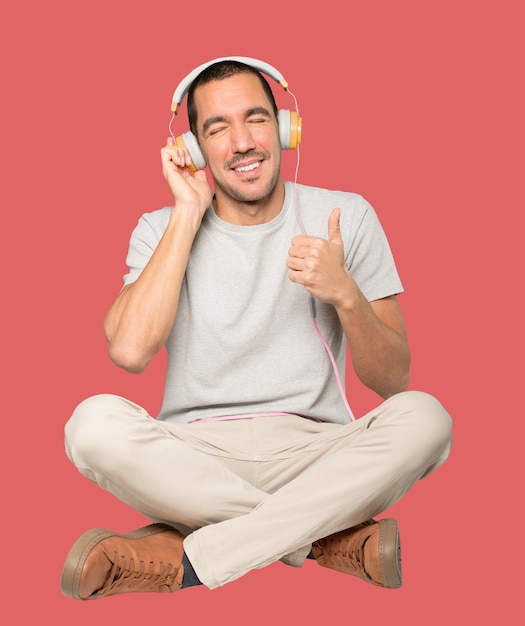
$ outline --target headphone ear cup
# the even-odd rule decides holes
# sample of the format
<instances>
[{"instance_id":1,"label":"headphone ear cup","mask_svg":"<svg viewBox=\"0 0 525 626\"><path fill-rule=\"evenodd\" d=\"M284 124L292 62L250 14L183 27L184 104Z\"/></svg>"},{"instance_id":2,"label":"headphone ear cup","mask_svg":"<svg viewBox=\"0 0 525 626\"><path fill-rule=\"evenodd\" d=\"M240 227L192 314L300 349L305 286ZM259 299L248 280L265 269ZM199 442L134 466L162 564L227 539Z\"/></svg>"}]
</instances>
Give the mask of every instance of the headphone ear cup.
<instances>
[{"instance_id":1,"label":"headphone ear cup","mask_svg":"<svg viewBox=\"0 0 525 626\"><path fill-rule=\"evenodd\" d=\"M187 149L191 157L192 163L188 168L192 171L200 170L206 168L206 162L196 139L190 131L176 137L175 144L180 147Z\"/></svg>"},{"instance_id":2,"label":"headphone ear cup","mask_svg":"<svg viewBox=\"0 0 525 626\"><path fill-rule=\"evenodd\" d=\"M302 119L296 111L284 110L278 110L278 116L279 136L282 149L296 149L301 142L302 128Z\"/></svg>"}]
</instances>

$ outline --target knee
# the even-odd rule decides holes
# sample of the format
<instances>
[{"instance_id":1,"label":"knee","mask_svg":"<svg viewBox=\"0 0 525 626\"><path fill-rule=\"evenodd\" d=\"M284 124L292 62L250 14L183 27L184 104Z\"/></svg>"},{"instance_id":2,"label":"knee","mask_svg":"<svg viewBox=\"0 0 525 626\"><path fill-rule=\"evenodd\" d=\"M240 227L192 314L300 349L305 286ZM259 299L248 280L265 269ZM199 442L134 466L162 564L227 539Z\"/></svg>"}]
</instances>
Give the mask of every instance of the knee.
<instances>
[{"instance_id":1,"label":"knee","mask_svg":"<svg viewBox=\"0 0 525 626\"><path fill-rule=\"evenodd\" d=\"M76 465L89 466L89 458L96 449L100 454L100 448L107 436L107 430L111 423L110 417L122 399L109 394L101 394L88 398L80 403L75 409L65 426L65 448L68 458Z\"/></svg>"},{"instance_id":2,"label":"knee","mask_svg":"<svg viewBox=\"0 0 525 626\"><path fill-rule=\"evenodd\" d=\"M409 438L422 453L436 462L441 463L448 457L452 443L452 418L437 398L428 393L419 391L407 391L391 398L392 402L400 404L399 411L406 419Z\"/></svg>"},{"instance_id":3,"label":"knee","mask_svg":"<svg viewBox=\"0 0 525 626\"><path fill-rule=\"evenodd\" d=\"M403 402L405 402L407 407L407 411L414 415L416 421L420 421L425 430L436 434L446 438L450 438L452 427L452 420L449 414L438 399L432 395L428 393L420 391L408 391L398 395L403 396Z\"/></svg>"}]
</instances>

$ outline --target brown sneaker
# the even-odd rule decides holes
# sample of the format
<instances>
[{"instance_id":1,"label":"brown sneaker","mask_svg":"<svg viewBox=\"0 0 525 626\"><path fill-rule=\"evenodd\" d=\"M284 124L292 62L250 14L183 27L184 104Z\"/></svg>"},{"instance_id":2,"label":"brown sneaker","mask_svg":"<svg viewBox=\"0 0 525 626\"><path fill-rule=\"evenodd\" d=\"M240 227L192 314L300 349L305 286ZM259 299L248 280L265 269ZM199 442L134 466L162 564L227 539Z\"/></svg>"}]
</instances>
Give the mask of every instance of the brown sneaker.
<instances>
[{"instance_id":1,"label":"brown sneaker","mask_svg":"<svg viewBox=\"0 0 525 626\"><path fill-rule=\"evenodd\" d=\"M163 524L153 524L126 534L119 534L103 529L93 529L83 534L73 545L66 559L61 580L61 590L64 595L80 600L89 600L119 594L133 592L174 592L180 589L183 575L182 559L183 555L183 536L169 525Z\"/></svg>"},{"instance_id":2,"label":"brown sneaker","mask_svg":"<svg viewBox=\"0 0 525 626\"><path fill-rule=\"evenodd\" d=\"M396 519L388 518L378 521L370 520L349 529L338 532L315 542L312 546L312 554L320 565L345 573L356 576L372 584L388 588L398 588L402 585L401 568L401 557L399 533Z\"/></svg>"}]
</instances>

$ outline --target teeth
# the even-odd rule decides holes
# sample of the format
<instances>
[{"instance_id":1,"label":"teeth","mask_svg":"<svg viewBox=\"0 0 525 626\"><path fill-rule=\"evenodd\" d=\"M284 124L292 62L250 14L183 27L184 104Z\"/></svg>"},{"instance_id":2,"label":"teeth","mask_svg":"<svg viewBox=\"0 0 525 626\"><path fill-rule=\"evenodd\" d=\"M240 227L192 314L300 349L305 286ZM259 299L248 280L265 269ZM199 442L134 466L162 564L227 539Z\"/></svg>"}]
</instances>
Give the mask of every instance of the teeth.
<instances>
[{"instance_id":1,"label":"teeth","mask_svg":"<svg viewBox=\"0 0 525 626\"><path fill-rule=\"evenodd\" d=\"M257 162L250 165L243 167L235 168L235 171L241 172L245 172L254 170L255 169L259 166L259 162Z\"/></svg>"}]
</instances>

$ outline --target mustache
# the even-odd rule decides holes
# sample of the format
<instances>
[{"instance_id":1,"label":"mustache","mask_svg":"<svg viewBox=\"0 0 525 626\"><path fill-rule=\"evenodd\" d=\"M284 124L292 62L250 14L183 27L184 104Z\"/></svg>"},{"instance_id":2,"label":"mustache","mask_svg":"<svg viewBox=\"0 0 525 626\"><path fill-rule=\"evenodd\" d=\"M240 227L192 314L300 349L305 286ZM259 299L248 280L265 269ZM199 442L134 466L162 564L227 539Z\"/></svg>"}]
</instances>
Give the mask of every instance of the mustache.
<instances>
[{"instance_id":1,"label":"mustache","mask_svg":"<svg viewBox=\"0 0 525 626\"><path fill-rule=\"evenodd\" d=\"M251 158L264 159L268 159L270 156L270 154L264 151L251 150L251 151L241 154L236 155L231 159L225 163L225 169L230 169L239 163L246 160Z\"/></svg>"}]
</instances>

